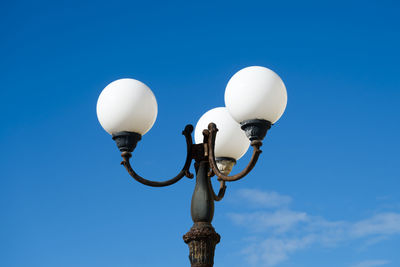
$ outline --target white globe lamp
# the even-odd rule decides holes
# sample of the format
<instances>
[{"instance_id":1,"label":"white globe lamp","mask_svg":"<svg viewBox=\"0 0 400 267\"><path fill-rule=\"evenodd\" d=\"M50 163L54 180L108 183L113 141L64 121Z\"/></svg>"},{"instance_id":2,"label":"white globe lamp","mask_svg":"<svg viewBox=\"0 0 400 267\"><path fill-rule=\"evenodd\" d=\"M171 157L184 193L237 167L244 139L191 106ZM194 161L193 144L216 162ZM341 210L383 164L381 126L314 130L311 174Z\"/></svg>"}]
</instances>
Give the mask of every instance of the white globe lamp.
<instances>
[{"instance_id":1,"label":"white globe lamp","mask_svg":"<svg viewBox=\"0 0 400 267\"><path fill-rule=\"evenodd\" d=\"M262 124L267 125L268 130L270 126L279 120L285 110L287 102L287 94L285 85L279 76L274 72L267 68L259 66L251 66L243 69L234 74L227 84L225 92L225 104L230 114L237 122L241 124L243 129L249 134L249 129L244 129L251 124L253 126L258 123L258 126ZM252 138L255 139L254 135Z\"/></svg>"},{"instance_id":2,"label":"white globe lamp","mask_svg":"<svg viewBox=\"0 0 400 267\"><path fill-rule=\"evenodd\" d=\"M156 120L157 114L157 102L155 96L148 86L138 80L126 78L117 80L106 86L99 96L97 104L97 114L99 122L105 130L113 136L121 150L121 145L126 150L127 141L140 140L141 136L150 130Z\"/></svg>"},{"instance_id":3,"label":"white globe lamp","mask_svg":"<svg viewBox=\"0 0 400 267\"><path fill-rule=\"evenodd\" d=\"M239 159L245 154L249 147L250 143L244 132L240 127L240 126L230 115L225 107L219 107L208 111L200 118L195 128L195 142L199 144L203 142L203 130L208 128L209 123L215 123L218 129L217 137L215 143L215 149L214 151L218 168L223 172L227 174L229 173L236 162Z\"/></svg>"}]
</instances>

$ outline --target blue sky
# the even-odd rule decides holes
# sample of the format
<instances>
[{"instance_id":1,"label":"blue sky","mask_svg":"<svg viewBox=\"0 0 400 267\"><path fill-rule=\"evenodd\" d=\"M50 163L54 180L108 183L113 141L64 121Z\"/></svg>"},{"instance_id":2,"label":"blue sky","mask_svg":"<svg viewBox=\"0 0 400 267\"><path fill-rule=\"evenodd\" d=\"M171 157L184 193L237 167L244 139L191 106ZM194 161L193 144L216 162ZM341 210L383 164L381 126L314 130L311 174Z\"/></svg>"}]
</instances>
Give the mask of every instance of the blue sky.
<instances>
[{"instance_id":1,"label":"blue sky","mask_svg":"<svg viewBox=\"0 0 400 267\"><path fill-rule=\"evenodd\" d=\"M153 90L158 102L159 112L155 125L144 137L135 151L133 162L139 173L154 180L174 176L184 160L185 142L180 133L187 123L195 124L202 114L212 108L224 105L224 90L229 77L245 66L260 65L273 69L281 76L288 90L288 105L285 113L265 139L261 160L252 173L243 180L229 184L225 199L217 205L213 224L222 237L216 251L215 266L304 267L396 267L400 265L400 185L399 134L400 38L399 3L387 1L204 1L200 2L152 1L4 1L0 3L0 102L0 164L1 168L0 191L0 265L8 267L67 267L188 266L188 249L181 236L191 228L190 201L194 183L188 179L168 188L148 188L133 181L119 164L120 154L111 138L100 126L96 117L96 100L102 89L113 80L128 77L143 81ZM246 163L247 155L235 167L236 172Z\"/></svg>"}]
</instances>

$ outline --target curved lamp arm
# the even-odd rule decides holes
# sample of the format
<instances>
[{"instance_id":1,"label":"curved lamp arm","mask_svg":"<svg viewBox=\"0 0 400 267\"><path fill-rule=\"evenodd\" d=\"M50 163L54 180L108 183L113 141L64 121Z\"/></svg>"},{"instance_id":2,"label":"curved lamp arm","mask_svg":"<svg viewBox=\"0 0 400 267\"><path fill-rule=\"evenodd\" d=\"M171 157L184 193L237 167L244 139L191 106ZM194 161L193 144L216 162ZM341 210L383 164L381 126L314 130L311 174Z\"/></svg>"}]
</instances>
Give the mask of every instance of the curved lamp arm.
<instances>
[{"instance_id":1,"label":"curved lamp arm","mask_svg":"<svg viewBox=\"0 0 400 267\"><path fill-rule=\"evenodd\" d=\"M192 143L193 145L191 134L193 130L193 125L187 125L182 133L186 137L187 150L187 154L185 163L182 169L178 174L178 175L173 178L169 180L163 181L161 182L148 180L142 177L135 172L132 168L129 161L130 157L132 156L130 152L123 152L121 155L123 159L121 163L126 169L131 176L133 178L137 181L145 185L155 187L162 187L166 186L171 185L177 182L185 176L189 178L193 178L193 174L189 170L192 160L191 151Z\"/></svg>"},{"instance_id":2,"label":"curved lamp arm","mask_svg":"<svg viewBox=\"0 0 400 267\"><path fill-rule=\"evenodd\" d=\"M218 194L219 195L216 195L212 187L212 184L211 186L214 200L217 201L218 201L222 200L225 194L226 190L226 188L225 181L221 180L220 181L220 188Z\"/></svg>"},{"instance_id":3,"label":"curved lamp arm","mask_svg":"<svg viewBox=\"0 0 400 267\"><path fill-rule=\"evenodd\" d=\"M251 145L253 148L253 153L249 163L241 172L237 174L232 176L228 176L221 173L218 168L216 162L214 149L215 145L216 134L218 130L214 123L210 123L208 127L209 131L208 144L208 158L211 168L214 173L220 180L228 182L236 181L242 178L248 174L254 167L259 157L262 152L259 148L263 145L261 140L255 140L251 141Z\"/></svg>"}]
</instances>

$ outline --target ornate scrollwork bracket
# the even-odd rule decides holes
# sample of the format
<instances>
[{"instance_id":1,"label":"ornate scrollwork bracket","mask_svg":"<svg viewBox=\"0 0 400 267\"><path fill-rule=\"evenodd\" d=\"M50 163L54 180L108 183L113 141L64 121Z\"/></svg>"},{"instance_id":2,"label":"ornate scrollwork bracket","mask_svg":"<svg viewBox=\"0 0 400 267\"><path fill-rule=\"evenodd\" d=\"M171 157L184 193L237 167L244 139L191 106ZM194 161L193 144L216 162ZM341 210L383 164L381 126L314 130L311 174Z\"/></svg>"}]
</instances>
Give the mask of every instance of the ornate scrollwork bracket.
<instances>
[{"instance_id":1,"label":"ornate scrollwork bracket","mask_svg":"<svg viewBox=\"0 0 400 267\"><path fill-rule=\"evenodd\" d=\"M213 195L215 201L220 201L224 196L226 190L226 186L225 182L230 182L239 180L246 176L254 167L258 160L259 156L262 152L260 148L262 145L262 141L254 138L254 130L249 132L248 128L244 129L248 134L250 139L254 139L250 142L253 149L253 153L249 163L242 171L235 175L230 176L219 169L215 155L215 142L218 129L214 123L210 123L207 129L203 131L204 139L203 144L194 145L191 135L193 131L193 125L187 125L182 133L185 137L187 146L187 152L185 164L179 173L171 179L164 181L154 181L146 179L141 176L134 171L130 163L131 153L136 146L136 144L141 138L141 136L134 133L129 133L129 138L125 137L127 133L120 133L113 135L113 139L116 141L122 152L123 161L121 163L135 180L145 185L155 187L162 187L171 185L179 181L184 177L193 178L193 174L189 171L193 158L196 162L195 167L203 160L207 160L210 166L209 177L216 175L221 184L217 195L211 187ZM248 124L254 125L254 121L252 121ZM135 144L129 144L129 141ZM270 125L265 131L269 129Z\"/></svg>"}]
</instances>

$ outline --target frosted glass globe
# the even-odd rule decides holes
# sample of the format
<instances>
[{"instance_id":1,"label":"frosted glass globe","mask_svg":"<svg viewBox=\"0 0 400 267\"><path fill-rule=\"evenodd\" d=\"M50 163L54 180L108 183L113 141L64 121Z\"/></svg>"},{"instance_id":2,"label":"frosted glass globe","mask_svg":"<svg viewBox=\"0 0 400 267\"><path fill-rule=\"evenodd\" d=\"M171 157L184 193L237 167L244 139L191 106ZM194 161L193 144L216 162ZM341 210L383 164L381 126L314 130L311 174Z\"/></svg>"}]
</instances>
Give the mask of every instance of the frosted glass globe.
<instances>
[{"instance_id":1,"label":"frosted glass globe","mask_svg":"<svg viewBox=\"0 0 400 267\"><path fill-rule=\"evenodd\" d=\"M99 122L106 131L111 134L123 131L135 132L144 135L153 125L157 116L157 104L155 96L148 86L138 80L125 78L114 81L104 88L98 99L97 106L97 114Z\"/></svg>"},{"instance_id":2,"label":"frosted glass globe","mask_svg":"<svg viewBox=\"0 0 400 267\"><path fill-rule=\"evenodd\" d=\"M245 154L249 147L250 143L243 130L241 129L239 124L231 117L229 113L225 107L219 107L208 111L200 118L196 126L195 131L195 142L198 144L203 142L203 135L202 133L204 129L208 129L208 124L212 122L216 124L218 130L215 143L215 157L223 157L232 158L236 160L240 158Z\"/></svg>"},{"instance_id":3,"label":"frosted glass globe","mask_svg":"<svg viewBox=\"0 0 400 267\"><path fill-rule=\"evenodd\" d=\"M258 119L262 119L275 123L282 115L286 107L287 101L287 94L285 85L279 76L274 72L268 68L257 66L253 66L242 69L232 76L227 85L225 92L225 104L232 117L239 123L247 120Z\"/></svg>"}]
</instances>

